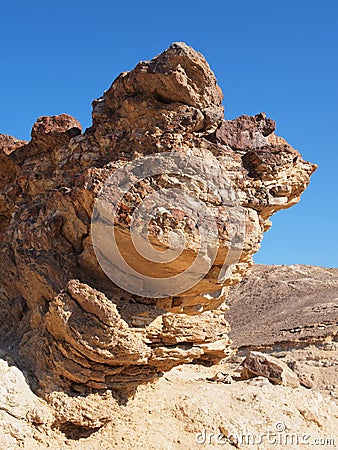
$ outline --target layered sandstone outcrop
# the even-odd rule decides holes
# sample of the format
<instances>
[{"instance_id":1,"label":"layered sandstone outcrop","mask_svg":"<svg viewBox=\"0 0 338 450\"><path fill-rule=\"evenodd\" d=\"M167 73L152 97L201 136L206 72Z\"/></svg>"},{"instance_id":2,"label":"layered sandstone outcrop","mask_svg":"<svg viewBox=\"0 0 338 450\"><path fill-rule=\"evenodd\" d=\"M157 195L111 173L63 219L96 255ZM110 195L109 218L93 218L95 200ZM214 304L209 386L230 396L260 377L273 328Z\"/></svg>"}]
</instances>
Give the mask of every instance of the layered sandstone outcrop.
<instances>
[{"instance_id":1,"label":"layered sandstone outcrop","mask_svg":"<svg viewBox=\"0 0 338 450\"><path fill-rule=\"evenodd\" d=\"M68 421L95 427L110 419L96 405L79 412L76 406L79 397L112 400L114 392L127 390L140 383L154 378L173 367L188 362L214 363L230 354L229 326L224 317L224 304L229 287L242 279L252 267L252 256L258 249L264 231L270 227L269 216L298 202L316 166L307 162L284 139L274 135L275 123L262 112L253 117L243 116L230 121L223 118L222 93L204 57L183 43L176 43L151 61L139 63L131 72L121 74L101 98L93 102L93 125L82 134L79 122L67 115L39 118L32 128L32 138L29 143L0 135L0 176L1 326L2 340L16 342L22 366L36 379L36 391L44 395L59 411L59 423ZM142 241L141 249L155 252L159 260L149 258L135 251L135 237L147 238L147 245ZM126 265L118 264L117 253L110 252L110 241L115 238ZM164 263L161 256L168 251L173 252ZM72 408L65 400L65 396L76 405Z\"/></svg>"}]
</instances>

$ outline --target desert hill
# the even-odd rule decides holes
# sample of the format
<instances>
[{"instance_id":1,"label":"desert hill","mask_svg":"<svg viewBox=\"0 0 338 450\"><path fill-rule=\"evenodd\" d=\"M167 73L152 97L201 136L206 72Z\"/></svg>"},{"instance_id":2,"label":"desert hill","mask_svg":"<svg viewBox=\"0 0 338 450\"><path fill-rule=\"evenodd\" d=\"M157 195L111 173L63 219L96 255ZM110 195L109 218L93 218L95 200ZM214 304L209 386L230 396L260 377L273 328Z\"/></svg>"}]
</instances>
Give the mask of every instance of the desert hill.
<instances>
[{"instance_id":1,"label":"desert hill","mask_svg":"<svg viewBox=\"0 0 338 450\"><path fill-rule=\"evenodd\" d=\"M282 345L283 341L297 341L306 343L312 339L323 339L332 337L337 335L338 323L338 269L333 269L303 265L281 266L275 266L255 265L251 275L241 283L232 289L227 302L230 308L228 316L232 327L232 338L236 346L240 347Z\"/></svg>"}]
</instances>

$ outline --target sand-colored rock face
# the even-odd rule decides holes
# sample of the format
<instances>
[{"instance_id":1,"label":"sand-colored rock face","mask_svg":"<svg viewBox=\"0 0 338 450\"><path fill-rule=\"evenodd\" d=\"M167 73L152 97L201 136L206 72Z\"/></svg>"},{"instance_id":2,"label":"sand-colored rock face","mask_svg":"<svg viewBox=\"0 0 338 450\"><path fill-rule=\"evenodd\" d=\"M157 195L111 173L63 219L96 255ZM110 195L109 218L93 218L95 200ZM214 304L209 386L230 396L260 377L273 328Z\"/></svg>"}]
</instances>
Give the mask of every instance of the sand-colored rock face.
<instances>
[{"instance_id":1,"label":"sand-colored rock face","mask_svg":"<svg viewBox=\"0 0 338 450\"><path fill-rule=\"evenodd\" d=\"M252 117L245 116L229 121L223 120L222 93L204 57L183 43L176 43L151 61L139 63L130 73L122 73L100 99L93 102L93 125L82 134L79 122L67 115L39 118L32 128L32 140L28 143L0 135L0 238L1 328L3 340L16 341L22 364L37 379L36 390L59 410L58 423L70 422L96 428L111 418L100 412L99 402L112 401L113 392L127 390L178 365L189 362L215 363L230 353L229 326L224 317L225 301L228 287L239 282L252 266L252 256L258 249L263 233L270 225L268 218L275 212L298 202L316 166L303 160L298 152L274 133L275 124L262 113ZM115 238L124 262L120 261L109 244ZM137 243L158 260L136 251ZM90 398L82 414L78 407L79 395L83 404Z\"/></svg>"}]
</instances>

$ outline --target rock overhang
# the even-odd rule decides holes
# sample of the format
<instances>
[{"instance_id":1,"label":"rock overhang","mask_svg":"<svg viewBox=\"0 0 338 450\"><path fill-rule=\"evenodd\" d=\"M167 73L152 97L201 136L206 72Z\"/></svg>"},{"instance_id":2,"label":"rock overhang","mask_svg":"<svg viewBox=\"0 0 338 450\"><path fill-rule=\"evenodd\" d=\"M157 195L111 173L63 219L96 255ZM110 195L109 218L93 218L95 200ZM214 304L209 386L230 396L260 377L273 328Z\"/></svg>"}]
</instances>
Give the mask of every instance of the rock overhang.
<instances>
[{"instance_id":1,"label":"rock overhang","mask_svg":"<svg viewBox=\"0 0 338 450\"><path fill-rule=\"evenodd\" d=\"M79 122L67 114L41 118L34 124L30 144L1 134L0 246L3 256L0 279L5 313L3 333L17 333L22 355L31 371L40 379L41 393L51 399L59 388L79 391L113 389L122 390L153 378L174 366L188 362L214 363L231 353L224 305L229 287L237 283L247 275L252 265L252 255L257 251L264 232L270 225L269 217L278 210L287 208L298 202L317 166L303 160L300 154L275 133L275 123L263 113L225 121L223 117L222 94L215 77L204 57L184 43L175 43L151 61L139 63L132 71L121 74L99 100L93 102L93 125L82 134ZM124 173L131 187L120 199L108 225L113 225L123 247L123 255L134 269L139 268L141 282L147 277L167 279L182 272L191 277L189 265L199 254L200 234L198 226L201 221L207 229L215 227L218 240L215 258L198 282L185 291L179 290L171 296L144 296L128 291L128 275L118 268L119 280L108 278L97 255L104 252L107 243L96 253L93 244L93 210L102 190L113 179L116 187L127 163L134 170L139 161L151 168L156 162L163 171L136 180ZM158 192L170 192L150 218L148 209L147 235L157 252L167 251L176 232L185 238L180 257L159 266L144 263L144 257L135 256L130 228L134 214L147 197L156 196ZM171 159L179 159L180 172L164 171ZM195 215L199 204L211 214ZM189 210L186 196L194 199ZM226 182L225 196L219 188ZM242 225L240 234L235 225ZM14 303L22 306L11 309Z\"/></svg>"}]
</instances>

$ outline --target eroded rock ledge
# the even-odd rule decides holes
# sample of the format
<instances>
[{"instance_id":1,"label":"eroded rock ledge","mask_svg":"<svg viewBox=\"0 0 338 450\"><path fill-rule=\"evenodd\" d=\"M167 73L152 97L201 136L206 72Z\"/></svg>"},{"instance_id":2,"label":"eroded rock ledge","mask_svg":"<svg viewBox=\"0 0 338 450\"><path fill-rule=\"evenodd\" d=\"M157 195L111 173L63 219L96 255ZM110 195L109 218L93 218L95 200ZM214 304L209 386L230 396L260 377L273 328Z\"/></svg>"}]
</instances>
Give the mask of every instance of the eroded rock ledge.
<instances>
[{"instance_id":1,"label":"eroded rock ledge","mask_svg":"<svg viewBox=\"0 0 338 450\"><path fill-rule=\"evenodd\" d=\"M275 123L263 113L227 121L223 119L222 93L208 64L202 55L183 43L176 43L151 61L139 63L131 72L121 74L103 96L93 102L93 125L82 134L80 122L65 114L52 117L40 117L34 125L30 143L0 134L0 247L1 319L2 341L16 341L21 366L30 372L36 381L36 390L57 408L59 424L69 422L95 428L110 419L100 413L99 401L112 401L111 393L127 390L140 383L154 378L173 367L188 362L214 363L230 354L229 327L224 315L227 290L247 274L252 265L252 256L258 249L264 231L270 227L269 217L278 210L290 207L298 202L317 166L307 162L282 138L274 135ZM176 296L164 298L147 298L125 292L108 279L95 258L91 237L91 219L95 200L107 179L126 162L146 155L171 151L202 159L210 166L217 163L234 186L244 212L246 232L241 254L220 281L219 274L229 250L229 229L224 219L226 207L215 193L208 192L206 185L189 183L185 177L159 176L133 187L132 195L122 201L116 219L117 230L124 235L123 244L128 253L131 240L127 230L133 211L146 195L161 189L178 186L204 202L215 214L219 235L218 254L206 277L191 289ZM175 229L185 230L187 239L183 254L184 264L197 254L195 228L183 211L172 208L148 231L158 248L167 249L168 234ZM88 400L88 406L79 411L77 404L95 396L95 406ZM162 270L145 265L144 269L156 277ZM167 267L170 276L183 266L175 263Z\"/></svg>"}]
</instances>

